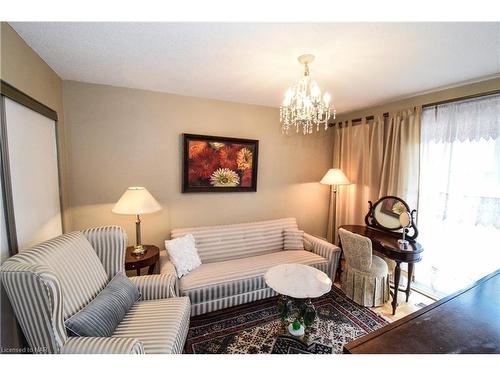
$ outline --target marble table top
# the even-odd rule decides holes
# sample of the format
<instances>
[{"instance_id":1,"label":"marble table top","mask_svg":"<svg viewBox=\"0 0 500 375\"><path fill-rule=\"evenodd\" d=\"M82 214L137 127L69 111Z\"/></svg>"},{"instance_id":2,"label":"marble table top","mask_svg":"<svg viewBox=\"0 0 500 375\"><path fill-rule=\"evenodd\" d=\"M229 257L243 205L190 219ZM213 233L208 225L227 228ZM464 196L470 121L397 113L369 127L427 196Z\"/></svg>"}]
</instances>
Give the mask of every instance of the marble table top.
<instances>
[{"instance_id":1,"label":"marble table top","mask_svg":"<svg viewBox=\"0 0 500 375\"><path fill-rule=\"evenodd\" d=\"M264 277L267 285L275 291L280 294L299 299L314 298L320 297L331 290L332 281L324 272L312 267L300 264L282 264L271 268L267 271Z\"/></svg>"}]
</instances>

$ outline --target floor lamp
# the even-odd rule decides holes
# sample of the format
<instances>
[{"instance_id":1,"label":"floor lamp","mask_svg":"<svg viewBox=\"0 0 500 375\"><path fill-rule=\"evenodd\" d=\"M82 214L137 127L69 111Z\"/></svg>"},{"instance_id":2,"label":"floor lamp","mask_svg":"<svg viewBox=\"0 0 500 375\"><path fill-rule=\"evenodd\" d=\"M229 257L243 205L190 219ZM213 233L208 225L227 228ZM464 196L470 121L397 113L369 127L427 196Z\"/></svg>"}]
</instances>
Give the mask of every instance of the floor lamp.
<instances>
[{"instance_id":1,"label":"floor lamp","mask_svg":"<svg viewBox=\"0 0 500 375\"><path fill-rule=\"evenodd\" d=\"M331 192L330 203L333 207L332 228L332 243L335 243L336 237L336 198L338 185L347 185L351 183L345 175L339 168L333 168L328 170L328 171L321 180L320 183L331 186Z\"/></svg>"}]
</instances>

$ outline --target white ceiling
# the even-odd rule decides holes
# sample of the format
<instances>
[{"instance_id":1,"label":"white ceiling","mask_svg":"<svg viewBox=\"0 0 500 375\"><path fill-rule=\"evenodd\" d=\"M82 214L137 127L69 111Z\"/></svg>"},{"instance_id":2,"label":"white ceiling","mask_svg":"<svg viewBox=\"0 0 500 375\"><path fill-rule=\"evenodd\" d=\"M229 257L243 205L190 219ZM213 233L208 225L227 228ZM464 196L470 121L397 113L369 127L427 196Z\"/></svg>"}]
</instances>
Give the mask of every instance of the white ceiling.
<instances>
[{"instance_id":1,"label":"white ceiling","mask_svg":"<svg viewBox=\"0 0 500 375\"><path fill-rule=\"evenodd\" d=\"M311 76L316 79L322 89L331 93L338 113L346 112L415 93L499 73L500 69L500 23L305 23L299 24L215 23L64 23L10 23L24 40L64 79L135 88L269 106L279 106L285 89L302 74L302 69L296 59L299 54L312 53L317 57L311 68Z\"/></svg>"}]
</instances>

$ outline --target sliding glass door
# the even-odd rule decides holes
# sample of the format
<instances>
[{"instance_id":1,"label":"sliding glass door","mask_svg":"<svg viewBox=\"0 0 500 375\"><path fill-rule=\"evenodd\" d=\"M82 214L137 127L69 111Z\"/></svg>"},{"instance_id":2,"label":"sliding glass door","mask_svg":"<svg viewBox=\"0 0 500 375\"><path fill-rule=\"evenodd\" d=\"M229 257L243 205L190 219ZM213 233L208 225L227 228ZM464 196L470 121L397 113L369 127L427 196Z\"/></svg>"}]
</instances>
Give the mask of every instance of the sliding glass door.
<instances>
[{"instance_id":1,"label":"sliding glass door","mask_svg":"<svg viewBox=\"0 0 500 375\"><path fill-rule=\"evenodd\" d=\"M422 115L419 202L418 224L420 232L419 240L425 248L425 254L422 262L418 266L416 285L433 295L440 297L462 288L474 281L500 267L500 95L492 95L475 99L441 105L424 109Z\"/></svg>"}]
</instances>

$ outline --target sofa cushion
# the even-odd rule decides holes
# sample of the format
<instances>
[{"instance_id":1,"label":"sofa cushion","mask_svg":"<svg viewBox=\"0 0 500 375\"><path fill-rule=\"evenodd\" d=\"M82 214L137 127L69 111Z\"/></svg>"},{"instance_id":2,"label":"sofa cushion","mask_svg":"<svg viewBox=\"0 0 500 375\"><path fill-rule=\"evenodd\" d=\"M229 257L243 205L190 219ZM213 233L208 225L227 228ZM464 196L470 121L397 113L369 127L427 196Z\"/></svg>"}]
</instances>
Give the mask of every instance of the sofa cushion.
<instances>
[{"instance_id":1,"label":"sofa cushion","mask_svg":"<svg viewBox=\"0 0 500 375\"><path fill-rule=\"evenodd\" d=\"M111 335L117 326L136 301L141 297L137 286L132 283L124 273L117 273L115 276L99 294L87 305L77 313L65 321L65 325L72 335L90 337L107 337Z\"/></svg>"},{"instance_id":2,"label":"sofa cushion","mask_svg":"<svg viewBox=\"0 0 500 375\"><path fill-rule=\"evenodd\" d=\"M179 280L179 287L181 294L189 297L192 304L194 304L227 297L266 288L264 275L268 269L276 265L287 263L295 263L304 264L316 267L322 270L326 269L328 262L325 258L310 252L303 250L297 251L281 251L268 254L220 262L202 264L201 266Z\"/></svg>"},{"instance_id":3,"label":"sofa cushion","mask_svg":"<svg viewBox=\"0 0 500 375\"><path fill-rule=\"evenodd\" d=\"M284 229L298 229L295 218L282 219L263 221L250 223L176 229L172 230L171 235L172 238L177 238L190 233L195 237L197 249L202 263L206 263L230 260L243 258L271 253L283 250L284 246Z\"/></svg>"},{"instance_id":4,"label":"sofa cushion","mask_svg":"<svg viewBox=\"0 0 500 375\"><path fill-rule=\"evenodd\" d=\"M144 344L144 350L146 354L171 354L182 353L183 347L189 326L190 312L190 303L189 299L185 297L179 298L171 298L136 302L113 333L113 337L131 338L135 338Z\"/></svg>"},{"instance_id":5,"label":"sofa cushion","mask_svg":"<svg viewBox=\"0 0 500 375\"><path fill-rule=\"evenodd\" d=\"M105 286L109 280L103 265L89 242L81 232L71 232L39 244L12 257L8 261L32 265L41 265L46 266L55 273L60 283L63 295L63 315L65 320L77 312L91 301Z\"/></svg>"},{"instance_id":6,"label":"sofa cushion","mask_svg":"<svg viewBox=\"0 0 500 375\"><path fill-rule=\"evenodd\" d=\"M196 246L194 237L191 233L184 236L175 238L175 239L165 241L165 246L169 256L169 258L175 267L178 278L188 274L188 273L202 264Z\"/></svg>"},{"instance_id":7,"label":"sofa cushion","mask_svg":"<svg viewBox=\"0 0 500 375\"><path fill-rule=\"evenodd\" d=\"M304 232L303 230L293 229L286 229L284 232L284 250L304 250Z\"/></svg>"}]
</instances>

